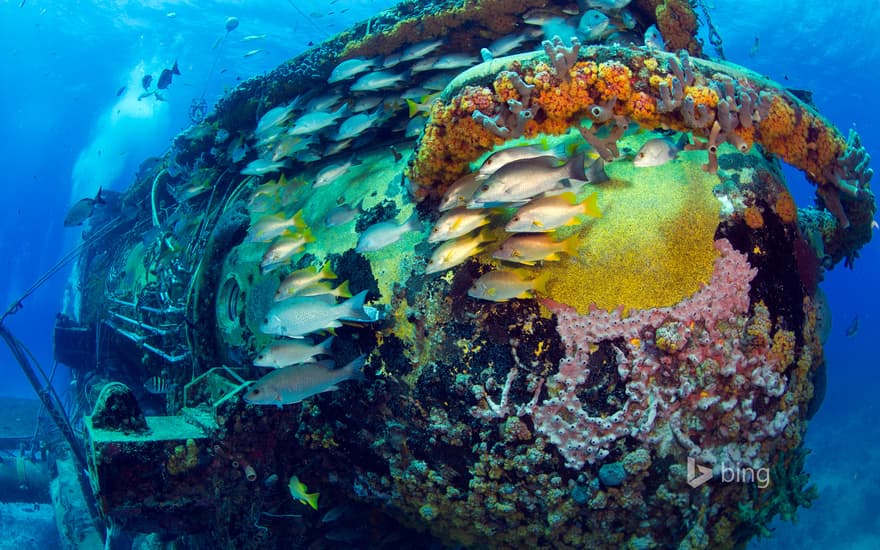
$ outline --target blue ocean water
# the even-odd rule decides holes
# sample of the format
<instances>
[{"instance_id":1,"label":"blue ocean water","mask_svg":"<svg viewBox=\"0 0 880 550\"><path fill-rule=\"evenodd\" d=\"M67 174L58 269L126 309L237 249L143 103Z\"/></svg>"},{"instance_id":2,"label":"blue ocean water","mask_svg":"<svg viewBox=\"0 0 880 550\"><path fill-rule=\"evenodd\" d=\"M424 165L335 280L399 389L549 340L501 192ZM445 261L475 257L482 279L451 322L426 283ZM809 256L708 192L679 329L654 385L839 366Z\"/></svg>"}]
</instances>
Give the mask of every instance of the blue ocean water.
<instances>
[{"instance_id":1,"label":"blue ocean water","mask_svg":"<svg viewBox=\"0 0 880 550\"><path fill-rule=\"evenodd\" d=\"M0 4L0 100L3 179L0 194L0 255L5 264L0 283L0 307L5 309L80 240L80 230L61 226L69 205L80 198L94 195L98 188L121 190L128 186L142 159L162 154L175 134L189 125L188 111L192 100L203 98L210 105L236 83L267 70L394 2L352 1L142 2L12 0ZM829 377L826 401L807 432L807 447L813 450L806 465L821 495L811 509L800 511L798 525L776 522L774 539L755 542L753 548L790 548L794 543L807 548L880 548L880 517L875 513L880 491L880 431L875 389L880 381L873 345L880 332L876 275L880 270L880 251L874 243L864 248L852 271L838 265L822 284L833 310L833 328L825 350ZM710 4L710 15L722 39L726 57L791 87L810 90L821 113L842 130L856 126L868 151L880 151L880 129L875 98L880 50L875 34L880 25L880 10L866 2L719 0ZM46 367L52 364L52 325L64 299L65 270L26 300L7 323ZM181 74L168 89L165 102L138 99L143 73L157 74L178 60ZM31 396L33 392L5 349L0 366L6 396ZM799 205L812 202L813 188L797 170L785 171ZM240 26L227 35L224 23L230 15L239 18ZM857 317L859 330L848 336L846 329Z\"/></svg>"}]
</instances>

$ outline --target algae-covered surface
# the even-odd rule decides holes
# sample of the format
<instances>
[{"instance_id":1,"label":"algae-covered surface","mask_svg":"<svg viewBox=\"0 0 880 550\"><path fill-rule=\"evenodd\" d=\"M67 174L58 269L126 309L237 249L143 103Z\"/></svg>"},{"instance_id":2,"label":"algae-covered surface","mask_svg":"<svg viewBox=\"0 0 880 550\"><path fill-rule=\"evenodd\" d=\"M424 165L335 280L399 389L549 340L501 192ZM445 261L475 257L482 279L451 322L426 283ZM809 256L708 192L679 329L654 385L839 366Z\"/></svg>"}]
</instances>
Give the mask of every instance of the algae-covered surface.
<instances>
[{"instance_id":1,"label":"algae-covered surface","mask_svg":"<svg viewBox=\"0 0 880 550\"><path fill-rule=\"evenodd\" d=\"M619 307L641 309L673 305L696 291L711 278L716 252L713 244L721 205L712 192L719 178L700 169L706 155L701 152L685 152L678 160L655 167L636 167L630 162L613 162L606 167L611 181L598 186L599 201L602 217L585 223L580 230L582 241L579 258L548 267L554 271L548 287L549 298L577 307L583 313L591 303L608 311ZM637 151L642 142L656 136L645 134L628 138L622 143Z\"/></svg>"},{"instance_id":2,"label":"algae-covered surface","mask_svg":"<svg viewBox=\"0 0 880 550\"><path fill-rule=\"evenodd\" d=\"M206 436L205 432L198 427L185 421L182 417L162 416L146 416L148 430L141 434L99 429L91 427L89 431L95 441L135 442L150 441L165 441L201 438Z\"/></svg>"}]
</instances>

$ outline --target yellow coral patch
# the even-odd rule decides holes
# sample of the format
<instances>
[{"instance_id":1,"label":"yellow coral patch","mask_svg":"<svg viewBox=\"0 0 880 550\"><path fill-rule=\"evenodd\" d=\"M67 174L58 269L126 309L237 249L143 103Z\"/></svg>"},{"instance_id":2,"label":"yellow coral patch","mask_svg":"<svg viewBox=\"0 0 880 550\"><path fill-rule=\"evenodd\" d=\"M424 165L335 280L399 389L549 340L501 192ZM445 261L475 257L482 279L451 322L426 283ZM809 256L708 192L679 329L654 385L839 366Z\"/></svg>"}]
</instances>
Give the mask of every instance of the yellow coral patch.
<instances>
[{"instance_id":1,"label":"yellow coral patch","mask_svg":"<svg viewBox=\"0 0 880 550\"><path fill-rule=\"evenodd\" d=\"M640 309L672 305L689 296L710 280L716 256L713 242L720 215L720 204L711 191L718 178L701 170L702 153L695 152L682 154L683 161L652 168L637 168L630 163L620 162L609 165L608 171L613 180L602 186L599 204L603 212L602 218L589 221L580 229L583 240L579 260L542 267L553 271L548 290L549 298L574 306L583 314L591 303L609 311L619 306ZM640 143L625 143L638 150Z\"/></svg>"}]
</instances>

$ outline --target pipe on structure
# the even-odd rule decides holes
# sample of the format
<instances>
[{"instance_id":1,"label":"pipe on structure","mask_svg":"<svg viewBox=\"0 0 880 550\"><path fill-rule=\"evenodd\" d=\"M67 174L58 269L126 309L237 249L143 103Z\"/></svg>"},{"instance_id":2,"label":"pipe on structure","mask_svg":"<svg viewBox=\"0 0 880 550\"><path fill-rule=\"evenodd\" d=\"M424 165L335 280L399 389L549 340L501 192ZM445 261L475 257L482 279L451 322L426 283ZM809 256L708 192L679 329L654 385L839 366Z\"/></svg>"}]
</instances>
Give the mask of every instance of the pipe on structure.
<instances>
[{"instance_id":1,"label":"pipe on structure","mask_svg":"<svg viewBox=\"0 0 880 550\"><path fill-rule=\"evenodd\" d=\"M71 448L74 458L81 469L85 469L87 465L84 450L80 444L60 403L57 396L51 387L44 386L37 376L24 348L20 341L18 341L5 325L0 324L0 335L6 343L33 388L50 416Z\"/></svg>"}]
</instances>

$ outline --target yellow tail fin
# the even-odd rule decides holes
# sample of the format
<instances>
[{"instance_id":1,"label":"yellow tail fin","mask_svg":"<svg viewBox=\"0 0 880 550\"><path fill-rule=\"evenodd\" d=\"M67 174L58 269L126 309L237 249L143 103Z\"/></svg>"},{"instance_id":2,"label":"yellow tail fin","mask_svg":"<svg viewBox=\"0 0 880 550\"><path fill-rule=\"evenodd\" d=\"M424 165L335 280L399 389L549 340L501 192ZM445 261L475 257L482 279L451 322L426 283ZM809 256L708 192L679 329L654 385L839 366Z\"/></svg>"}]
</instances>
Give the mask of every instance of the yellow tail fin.
<instances>
[{"instance_id":1,"label":"yellow tail fin","mask_svg":"<svg viewBox=\"0 0 880 550\"><path fill-rule=\"evenodd\" d=\"M322 279L335 279L338 277L333 270L329 262L326 262L322 267L320 271L320 275Z\"/></svg>"},{"instance_id":2,"label":"yellow tail fin","mask_svg":"<svg viewBox=\"0 0 880 550\"><path fill-rule=\"evenodd\" d=\"M406 99L408 107L409 114L409 118L413 118L417 114L419 110L419 105L414 100L410 99Z\"/></svg>"},{"instance_id":3,"label":"yellow tail fin","mask_svg":"<svg viewBox=\"0 0 880 550\"><path fill-rule=\"evenodd\" d=\"M349 282L350 281L346 280L335 289L334 292L338 297L343 298L351 298L352 294L349 288Z\"/></svg>"},{"instance_id":4,"label":"yellow tail fin","mask_svg":"<svg viewBox=\"0 0 880 550\"><path fill-rule=\"evenodd\" d=\"M551 275L551 271L544 271L533 280L532 281L532 288L536 293L547 294L546 287Z\"/></svg>"},{"instance_id":5,"label":"yellow tail fin","mask_svg":"<svg viewBox=\"0 0 880 550\"><path fill-rule=\"evenodd\" d=\"M598 206L598 193L594 192L581 203L583 208L583 213L589 216L594 218L598 218L602 217L602 213Z\"/></svg>"},{"instance_id":6,"label":"yellow tail fin","mask_svg":"<svg viewBox=\"0 0 880 550\"><path fill-rule=\"evenodd\" d=\"M569 204L573 205L577 204L577 199L575 194L570 191L559 194L559 198L565 201Z\"/></svg>"},{"instance_id":7,"label":"yellow tail fin","mask_svg":"<svg viewBox=\"0 0 880 550\"><path fill-rule=\"evenodd\" d=\"M304 493L305 500L314 510L318 510L318 503L319 493Z\"/></svg>"},{"instance_id":8,"label":"yellow tail fin","mask_svg":"<svg viewBox=\"0 0 880 550\"><path fill-rule=\"evenodd\" d=\"M579 257L580 242L580 238L578 234L574 234L561 242L562 247L560 251L568 254L573 257Z\"/></svg>"},{"instance_id":9,"label":"yellow tail fin","mask_svg":"<svg viewBox=\"0 0 880 550\"><path fill-rule=\"evenodd\" d=\"M308 224L304 221L303 214L303 210L298 210L291 219L292 225L297 228L306 228Z\"/></svg>"}]
</instances>

